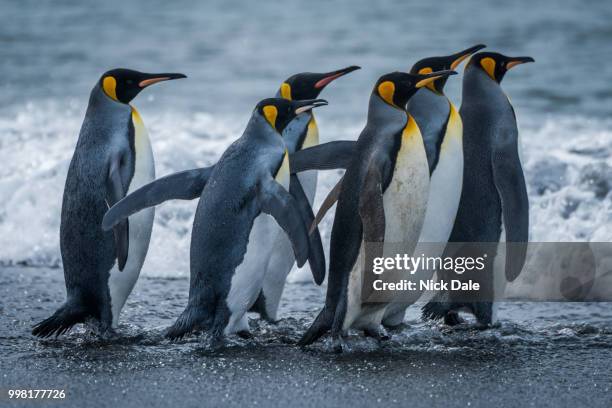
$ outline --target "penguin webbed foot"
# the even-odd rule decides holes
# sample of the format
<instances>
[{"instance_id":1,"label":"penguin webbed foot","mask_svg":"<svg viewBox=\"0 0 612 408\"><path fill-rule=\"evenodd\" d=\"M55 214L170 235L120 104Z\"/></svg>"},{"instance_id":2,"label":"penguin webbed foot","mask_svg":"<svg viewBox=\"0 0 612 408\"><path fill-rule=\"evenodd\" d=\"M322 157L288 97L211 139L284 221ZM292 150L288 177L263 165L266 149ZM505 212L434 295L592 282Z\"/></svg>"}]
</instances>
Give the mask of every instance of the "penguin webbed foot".
<instances>
[{"instance_id":1,"label":"penguin webbed foot","mask_svg":"<svg viewBox=\"0 0 612 408\"><path fill-rule=\"evenodd\" d=\"M100 340L107 341L111 341L120 338L120 334L115 331L112 327L104 325L100 325L96 331L95 333Z\"/></svg>"},{"instance_id":2,"label":"penguin webbed foot","mask_svg":"<svg viewBox=\"0 0 612 408\"><path fill-rule=\"evenodd\" d=\"M57 337L66 333L76 324L84 322L87 318L86 310L76 301L68 301L63 305L50 317L36 324L32 329L32 335L43 339L53 336Z\"/></svg>"},{"instance_id":3,"label":"penguin webbed foot","mask_svg":"<svg viewBox=\"0 0 612 408\"><path fill-rule=\"evenodd\" d=\"M404 322L401 322L401 323L393 325L385 324L383 322L383 327L385 328L387 332L391 332L398 333L410 328L410 325Z\"/></svg>"},{"instance_id":4,"label":"penguin webbed foot","mask_svg":"<svg viewBox=\"0 0 612 408\"><path fill-rule=\"evenodd\" d=\"M334 335L332 338L332 350L334 354L342 354L344 350L344 342L341 335Z\"/></svg>"},{"instance_id":5,"label":"penguin webbed foot","mask_svg":"<svg viewBox=\"0 0 612 408\"><path fill-rule=\"evenodd\" d=\"M241 330L237 332L236 331L236 335L242 339L248 340L249 339L253 339L254 336L253 335L250 331L246 330Z\"/></svg>"},{"instance_id":6,"label":"penguin webbed foot","mask_svg":"<svg viewBox=\"0 0 612 408\"><path fill-rule=\"evenodd\" d=\"M456 310L458 305L450 301L448 292L437 292L431 300L421 308L422 318L424 320L439 320L446 319L446 317L451 311Z\"/></svg>"},{"instance_id":7,"label":"penguin webbed foot","mask_svg":"<svg viewBox=\"0 0 612 408\"><path fill-rule=\"evenodd\" d=\"M476 318L477 322L474 326L480 330L485 330L493 327L493 304L490 302L476 302L471 304L469 309L470 309Z\"/></svg>"},{"instance_id":8,"label":"penguin webbed foot","mask_svg":"<svg viewBox=\"0 0 612 408\"><path fill-rule=\"evenodd\" d=\"M210 350L213 351L217 351L223 349L225 346L225 339L222 333L221 335L214 333L212 333L209 340L207 345Z\"/></svg>"},{"instance_id":9,"label":"penguin webbed foot","mask_svg":"<svg viewBox=\"0 0 612 408\"><path fill-rule=\"evenodd\" d=\"M381 327L377 328L367 328L363 330L363 332L366 337L370 337L373 338L379 342L381 342L389 340L390 338L389 334Z\"/></svg>"},{"instance_id":10,"label":"penguin webbed foot","mask_svg":"<svg viewBox=\"0 0 612 408\"><path fill-rule=\"evenodd\" d=\"M444 324L448 326L455 326L466 323L465 319L462 318L457 311L449 311L444 317Z\"/></svg>"}]
</instances>

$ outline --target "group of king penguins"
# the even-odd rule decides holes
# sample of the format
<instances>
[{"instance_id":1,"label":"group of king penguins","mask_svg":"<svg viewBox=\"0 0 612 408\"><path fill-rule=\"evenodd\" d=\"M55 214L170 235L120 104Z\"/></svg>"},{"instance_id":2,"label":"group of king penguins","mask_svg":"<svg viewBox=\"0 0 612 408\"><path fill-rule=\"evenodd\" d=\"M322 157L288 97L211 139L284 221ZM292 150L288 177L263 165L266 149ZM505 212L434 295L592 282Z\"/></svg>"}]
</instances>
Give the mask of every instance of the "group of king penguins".
<instances>
[{"instance_id":1,"label":"group of king penguins","mask_svg":"<svg viewBox=\"0 0 612 408\"><path fill-rule=\"evenodd\" d=\"M369 303L361 289L367 272L359 258L364 255L365 243L402 243L402 250L410 254L419 242L499 242L502 234L508 243L528 241L528 199L519 153L518 132L514 110L500 83L509 69L534 59L480 51L485 45L477 45L451 55L421 59L407 72L391 72L378 78L370 95L366 125L356 141L335 141L319 144L319 133L313 110L328 103L318 95L331 82L360 68L353 66L327 73L299 73L282 82L274 98L262 99L255 107L242 136L232 143L213 166L183 171L156 180L153 154L148 134L139 113L130 103L143 89L156 83L187 77L178 73L149 74L127 69L115 69L104 73L94 86L67 175L61 211L60 244L68 299L52 316L34 326L32 334L39 337L60 336L77 323L90 322L100 334L115 332L121 311L138 278L148 250L156 205L172 199L191 200L199 198L191 235L189 300L183 312L165 334L175 340L195 331L207 331L213 344L221 344L227 334L251 337L247 315L250 310L269 322L277 321L278 308L287 275L296 263L300 267L308 262L315 282L321 286L326 275L326 261L318 226L326 211L337 203L330 244L326 304L298 343L305 347L330 332L334 350L341 351L349 328L381 340L388 338L385 328L401 327L406 308L418 299ZM443 320L448 325L461 323L458 311L471 312L482 326L494 323L494 302L456 300L452 292L440 291L423 308L423 317ZM324 200L316 216L312 209L317 183L317 170L344 169L344 175ZM461 107L458 111L444 92L445 83L465 59ZM525 251L517 250L506 256L505 274L508 281L516 278L525 261Z\"/></svg>"}]
</instances>

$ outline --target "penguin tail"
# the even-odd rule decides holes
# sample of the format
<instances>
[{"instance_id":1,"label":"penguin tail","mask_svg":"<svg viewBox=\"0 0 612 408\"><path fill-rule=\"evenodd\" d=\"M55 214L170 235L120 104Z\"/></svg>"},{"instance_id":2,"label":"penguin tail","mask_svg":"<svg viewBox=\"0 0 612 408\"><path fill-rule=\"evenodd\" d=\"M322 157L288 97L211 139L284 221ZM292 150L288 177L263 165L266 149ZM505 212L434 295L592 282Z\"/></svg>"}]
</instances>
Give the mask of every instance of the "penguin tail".
<instances>
[{"instance_id":1,"label":"penguin tail","mask_svg":"<svg viewBox=\"0 0 612 408\"><path fill-rule=\"evenodd\" d=\"M180 340L186 335L203 327L202 326L201 322L205 320L205 316L201 308L188 305L173 325L167 329L165 336L171 340Z\"/></svg>"},{"instance_id":2,"label":"penguin tail","mask_svg":"<svg viewBox=\"0 0 612 408\"><path fill-rule=\"evenodd\" d=\"M81 306L78 302L72 301L68 301L63 305L50 317L35 325L32 330L32 335L42 338L47 338L53 335L58 336L63 334L70 330L75 324L84 322L88 315L84 307Z\"/></svg>"},{"instance_id":3,"label":"penguin tail","mask_svg":"<svg viewBox=\"0 0 612 408\"><path fill-rule=\"evenodd\" d=\"M334 312L326 307L324 307L310 327L298 342L298 346L303 347L309 345L313 343L321 337L332 328L334 316Z\"/></svg>"}]
</instances>

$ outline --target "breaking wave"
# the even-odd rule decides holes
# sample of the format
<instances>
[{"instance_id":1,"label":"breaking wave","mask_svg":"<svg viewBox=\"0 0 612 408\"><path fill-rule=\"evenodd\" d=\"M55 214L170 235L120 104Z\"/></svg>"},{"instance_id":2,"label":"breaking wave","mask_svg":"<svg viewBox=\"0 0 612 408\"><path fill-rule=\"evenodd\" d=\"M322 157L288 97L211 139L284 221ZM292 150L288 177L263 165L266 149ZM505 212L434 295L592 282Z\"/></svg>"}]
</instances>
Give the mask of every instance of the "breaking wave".
<instances>
[{"instance_id":1,"label":"breaking wave","mask_svg":"<svg viewBox=\"0 0 612 408\"><path fill-rule=\"evenodd\" d=\"M0 237L0 264L60 267L59 228L62 192L68 166L74 147L84 112L76 102L58 103L57 102L28 103L13 113L0 113ZM525 118L521 124L522 155L531 203L531 241L612 241L611 212L612 164L612 123L604 120L550 115L544 118ZM143 116L152 140L158 177L180 170L213 164L229 144L240 135L247 118L243 116L217 115L201 112L186 114L172 111L156 115L144 111ZM148 258L142 273L149 276L187 276L191 225L196 202L177 201L158 206ZM360 130L361 123L353 121L331 121L325 117L319 120L322 141L328 141L327 134L336 138L355 139ZM336 171L320 172L320 182L315 206L317 207L341 174ZM321 225L326 248L333 214L329 214ZM307 270L291 274L291 280L311 280Z\"/></svg>"}]
</instances>

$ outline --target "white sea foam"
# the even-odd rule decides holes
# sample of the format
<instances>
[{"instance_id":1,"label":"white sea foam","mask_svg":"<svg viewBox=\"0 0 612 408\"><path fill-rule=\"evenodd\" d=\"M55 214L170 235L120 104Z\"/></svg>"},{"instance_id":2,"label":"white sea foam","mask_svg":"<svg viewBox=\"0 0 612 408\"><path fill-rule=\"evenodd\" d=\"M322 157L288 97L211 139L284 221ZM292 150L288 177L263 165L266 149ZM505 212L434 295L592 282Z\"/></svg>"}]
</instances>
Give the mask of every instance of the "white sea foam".
<instances>
[{"instance_id":1,"label":"white sea foam","mask_svg":"<svg viewBox=\"0 0 612 408\"><path fill-rule=\"evenodd\" d=\"M84 113L76 104L41 103L23 106L16 115L0 114L0 263L61 266L59 247L59 226L62 192L67 170ZM582 118L550 116L543 120L522 120L523 160L529 189L531 208L531 241L612 241L611 185L612 181L612 129L610 122ZM142 113L153 143L158 177L180 170L213 164L229 144L239 136L246 122L247 116L214 116L201 112L187 114L170 111L159 115ZM191 226L196 203L177 201L158 206L149 254L143 269L143 274L157 276L186 276L189 272L189 249ZM336 138L355 139L361 127L353 121L337 122L325 118L319 120L322 141L328 141L328 134ZM318 193L315 202L316 209L340 175L338 171L320 172ZM326 253L333 216L333 210L325 219L321 226ZM295 272L289 278L294 281L311 280L308 268Z\"/></svg>"}]
</instances>

